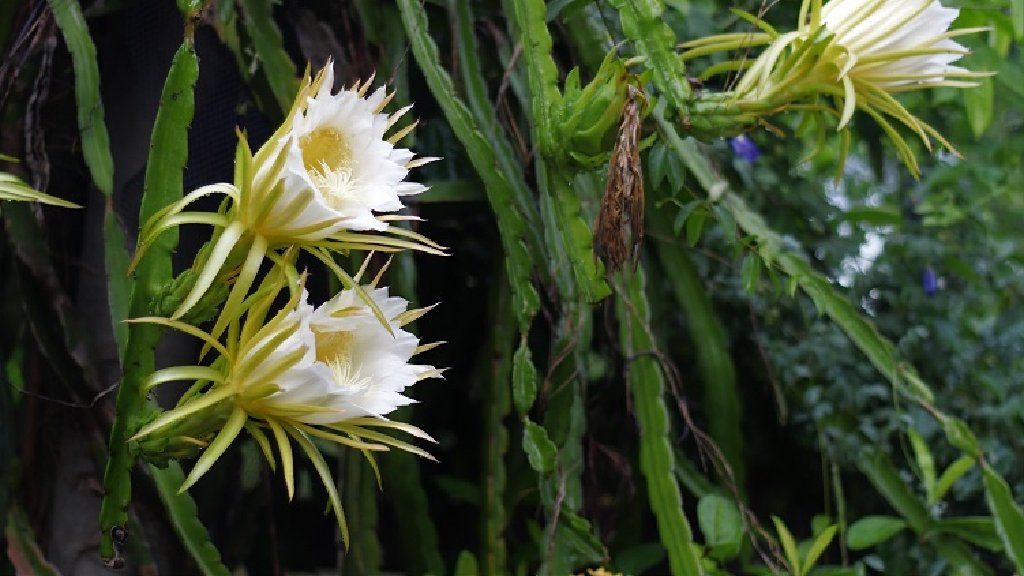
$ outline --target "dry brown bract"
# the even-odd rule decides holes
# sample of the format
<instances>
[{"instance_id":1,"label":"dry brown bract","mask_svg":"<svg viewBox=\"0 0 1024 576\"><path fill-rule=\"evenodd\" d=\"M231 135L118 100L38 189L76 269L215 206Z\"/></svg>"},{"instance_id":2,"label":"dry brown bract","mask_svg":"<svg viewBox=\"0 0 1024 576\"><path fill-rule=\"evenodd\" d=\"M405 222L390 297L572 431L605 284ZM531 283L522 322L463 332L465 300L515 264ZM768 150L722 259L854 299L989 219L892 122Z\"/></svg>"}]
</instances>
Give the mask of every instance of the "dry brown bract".
<instances>
[{"instance_id":1,"label":"dry brown bract","mask_svg":"<svg viewBox=\"0 0 1024 576\"><path fill-rule=\"evenodd\" d=\"M618 136L610 158L607 182L594 227L594 239L595 251L605 264L606 273L611 274L620 269L628 256L627 245L632 244L631 256L635 267L643 236L644 198L643 180L639 154L639 145L642 107L645 100L644 92L630 83L627 87L627 98L623 108Z\"/></svg>"}]
</instances>

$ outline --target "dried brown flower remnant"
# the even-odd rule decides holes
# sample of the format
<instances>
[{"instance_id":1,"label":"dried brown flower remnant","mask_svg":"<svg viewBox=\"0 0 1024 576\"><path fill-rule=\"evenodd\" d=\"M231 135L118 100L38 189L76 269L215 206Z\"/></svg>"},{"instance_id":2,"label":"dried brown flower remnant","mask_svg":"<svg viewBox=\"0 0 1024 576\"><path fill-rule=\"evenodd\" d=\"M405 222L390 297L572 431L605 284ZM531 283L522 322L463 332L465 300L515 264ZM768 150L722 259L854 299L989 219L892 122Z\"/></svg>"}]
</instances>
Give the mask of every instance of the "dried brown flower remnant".
<instances>
[{"instance_id":1,"label":"dried brown flower remnant","mask_svg":"<svg viewBox=\"0 0 1024 576\"><path fill-rule=\"evenodd\" d=\"M628 83L626 100L623 108L618 136L610 157L608 178L594 227L594 239L595 251L604 263L609 275L620 269L628 256L627 245L632 244L631 256L635 265L643 236L644 198L643 180L639 155L639 146L642 108L645 100L643 92L636 86Z\"/></svg>"}]
</instances>

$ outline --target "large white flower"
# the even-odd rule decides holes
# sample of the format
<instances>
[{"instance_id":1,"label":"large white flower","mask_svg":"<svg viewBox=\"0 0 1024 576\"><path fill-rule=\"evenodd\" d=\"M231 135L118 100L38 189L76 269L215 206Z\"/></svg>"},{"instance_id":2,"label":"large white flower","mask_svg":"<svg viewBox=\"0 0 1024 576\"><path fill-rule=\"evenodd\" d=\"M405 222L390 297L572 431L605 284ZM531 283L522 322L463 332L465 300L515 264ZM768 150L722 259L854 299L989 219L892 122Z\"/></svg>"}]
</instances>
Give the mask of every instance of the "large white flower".
<instances>
[{"instance_id":1,"label":"large white flower","mask_svg":"<svg viewBox=\"0 0 1024 576\"><path fill-rule=\"evenodd\" d=\"M345 290L315 310L302 299L297 308L289 313L294 319L296 333L286 338L275 352L268 356L266 362L272 364L274 356L283 357L300 347L303 351L303 359L275 380L279 390L260 402L269 411L291 411L294 419L310 424L332 424L365 416L382 417L396 409L413 401L401 393L420 379L440 374L434 367L408 363L418 348L418 338L400 327L404 320L419 311L407 312L408 303L403 298L389 297L387 287L367 291L388 322L390 333L354 290ZM307 406L316 406L321 409L302 414L301 409Z\"/></svg>"},{"instance_id":2,"label":"large white flower","mask_svg":"<svg viewBox=\"0 0 1024 576\"><path fill-rule=\"evenodd\" d=\"M751 126L758 116L764 117L787 110L801 110L821 127L832 116L844 138L841 155L844 159L849 147L848 125L857 109L873 118L895 145L896 151L916 177L920 172L914 153L897 129L900 124L914 132L929 150L933 138L955 153L955 148L933 127L911 113L893 95L897 93L939 86L967 88L979 85L977 80L993 73L967 70L951 64L969 52L952 38L985 30L981 27L949 30L959 10L945 7L937 0L833 0L823 5L821 0L802 0L797 30L781 33L754 15L746 15L762 32L721 34L684 43L684 60L721 51L739 50L742 58L714 64L704 76L743 71L732 92L725 95L721 102L738 112L730 122L743 122ZM755 60L746 58L747 50L753 45L766 46Z\"/></svg>"},{"instance_id":3,"label":"large white flower","mask_svg":"<svg viewBox=\"0 0 1024 576\"><path fill-rule=\"evenodd\" d=\"M254 225L266 235L293 240L316 240L328 237L339 230L386 230L389 225L376 217L374 213L398 211L404 207L401 197L426 191L427 187L418 183L405 181L410 168L435 160L430 158L415 159L412 151L394 146L398 138L386 134L411 107L405 107L390 115L381 112L393 96L383 86L366 96L372 79L332 94L334 81L333 66L329 63L314 82L308 94L300 96L292 115L284 127L267 146L285 154L282 173L283 189L279 191L263 188L264 197L252 199L255 203L273 204L262 208ZM273 166L265 164L259 168L268 171Z\"/></svg>"},{"instance_id":4,"label":"large white flower","mask_svg":"<svg viewBox=\"0 0 1024 576\"><path fill-rule=\"evenodd\" d=\"M748 68L737 84L736 93L748 105L763 105L770 109L784 108L807 95L833 94L843 99L839 127L847 125L855 108L872 99L886 101L888 93L938 86L971 87L978 84L968 79L988 75L950 65L969 52L952 37L977 32L979 28L948 30L958 14L958 9L944 7L936 0L833 0L822 6L819 0L803 0L799 30L785 33L757 35L757 43L768 43L768 47ZM704 41L698 53L706 53L717 47L735 47L735 40L728 37L726 42ZM888 100L884 113L899 109L895 101Z\"/></svg>"},{"instance_id":5,"label":"large white flower","mask_svg":"<svg viewBox=\"0 0 1024 576\"><path fill-rule=\"evenodd\" d=\"M217 230L208 252L195 264L196 279L171 316L177 320L194 307L226 268L239 270L224 306L225 314L211 333L218 338L229 319L238 314L240 304L256 276L263 258L270 252L296 246L323 260L333 262L331 252L355 250L394 252L410 249L443 255L445 248L411 230L391 223L397 220L413 220L417 217L387 213L403 209L402 197L426 191L426 186L405 180L411 169L437 159L432 157L415 158L412 152L394 145L415 128L415 122L398 129L395 125L411 106L389 115L382 112L393 96L382 87L367 96L373 78L333 94L333 64L329 64L317 74L304 80L285 121L254 155L243 133L239 133L233 184L221 183L201 187L151 217L142 228L132 268L161 233L183 224L213 225ZM217 213L185 211L195 200L211 194L221 194L231 200Z\"/></svg>"},{"instance_id":6,"label":"large white flower","mask_svg":"<svg viewBox=\"0 0 1024 576\"><path fill-rule=\"evenodd\" d=\"M401 328L430 309L407 310L406 300L389 296L387 288L353 285L317 309L307 303L307 292L278 269L247 306L244 318L235 318L223 344L211 334L177 320L150 317L135 320L168 326L199 337L220 354L210 365L176 366L156 371L147 382L147 389L168 381L191 380L196 382L179 404L142 426L130 439L146 453L166 458L168 447L204 447L180 490L186 490L207 472L244 429L255 439L273 468L279 460L290 497L294 491L293 441L311 459L327 490L345 542L349 539L341 502L325 460L311 438L316 437L361 450L364 454L396 448L431 459L427 452L388 433L395 430L432 442L430 436L414 426L384 418L398 407L414 402L401 393L420 379L441 376L441 371L431 366L409 364L412 356L433 346L420 346L417 337ZM287 280L291 297L287 305L268 320L267 315Z\"/></svg>"}]
</instances>

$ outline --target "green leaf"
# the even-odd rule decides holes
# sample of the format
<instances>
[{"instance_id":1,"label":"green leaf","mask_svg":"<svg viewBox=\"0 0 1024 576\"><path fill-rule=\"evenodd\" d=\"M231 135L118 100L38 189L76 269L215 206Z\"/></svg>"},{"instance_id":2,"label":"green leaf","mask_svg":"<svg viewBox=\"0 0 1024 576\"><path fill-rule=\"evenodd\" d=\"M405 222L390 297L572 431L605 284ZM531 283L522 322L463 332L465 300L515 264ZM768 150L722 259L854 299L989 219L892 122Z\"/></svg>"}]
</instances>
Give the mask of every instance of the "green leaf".
<instances>
[{"instance_id":1,"label":"green leaf","mask_svg":"<svg viewBox=\"0 0 1024 576\"><path fill-rule=\"evenodd\" d=\"M679 481L690 493L699 498L711 493L717 493L721 490L714 486L711 481L702 474L691 461L687 459L684 453L677 449L675 452L675 473Z\"/></svg>"},{"instance_id":2,"label":"green leaf","mask_svg":"<svg viewBox=\"0 0 1024 576\"><path fill-rule=\"evenodd\" d=\"M557 452L557 448L548 436L547 429L527 419L524 423L523 447L531 467L538 472L545 474L552 472L555 468Z\"/></svg>"},{"instance_id":3,"label":"green leaf","mask_svg":"<svg viewBox=\"0 0 1024 576\"><path fill-rule=\"evenodd\" d=\"M737 237L737 225L735 220L730 211L717 204L712 204L711 209L722 231L725 242L731 245L736 245Z\"/></svg>"},{"instance_id":4,"label":"green leaf","mask_svg":"<svg viewBox=\"0 0 1024 576\"><path fill-rule=\"evenodd\" d=\"M198 75L198 60L194 45L185 41L176 53L164 85L152 134L139 219L140 223L148 222L153 214L181 199L183 195L183 172L188 156L188 132L194 113L194 90ZM150 295L156 294L172 276L170 257L178 244L178 233L176 229L162 233L150 246L136 269L136 283L143 283L143 289ZM132 317L143 315L150 302L134 302L141 294L133 294Z\"/></svg>"},{"instance_id":5,"label":"green leaf","mask_svg":"<svg viewBox=\"0 0 1024 576\"><path fill-rule=\"evenodd\" d=\"M659 188L663 182L667 180L673 167L678 165L668 148L659 142L656 142L647 153L645 165L646 171L646 175L645 186L650 189L655 190Z\"/></svg>"},{"instance_id":6,"label":"green leaf","mask_svg":"<svg viewBox=\"0 0 1024 576\"><path fill-rule=\"evenodd\" d=\"M857 457L857 467L865 474L876 489L903 518L916 533L924 533L930 526L931 518L927 510L905 483L897 470L883 450L876 447L866 448L865 453Z\"/></svg>"},{"instance_id":7,"label":"green leaf","mask_svg":"<svg viewBox=\"0 0 1024 576\"><path fill-rule=\"evenodd\" d=\"M661 142L655 141L648 152L644 163L648 175L644 186L651 190L656 190L665 182L669 190L683 190L686 176L685 169L676 159L676 154ZM685 209L690 203L702 204L703 200L697 199L682 204L681 209ZM675 220L681 228L683 220ZM678 202L683 199L677 197L674 201Z\"/></svg>"},{"instance_id":8,"label":"green leaf","mask_svg":"<svg viewBox=\"0 0 1024 576\"><path fill-rule=\"evenodd\" d=\"M686 237L687 241L690 246L696 246L699 241L703 231L704 224L707 218L708 214L706 210L695 210L686 220Z\"/></svg>"},{"instance_id":9,"label":"green leaf","mask_svg":"<svg viewBox=\"0 0 1024 576\"><path fill-rule=\"evenodd\" d=\"M591 303L599 301L611 293L611 289L605 281L594 252L592 231L587 221L583 218L581 198L577 187L573 186L562 174L548 174L547 178L541 181L542 192L554 196L555 231L559 233L562 245L569 260L575 282L573 290L578 290L584 300Z\"/></svg>"},{"instance_id":10,"label":"green leaf","mask_svg":"<svg viewBox=\"0 0 1024 576\"><path fill-rule=\"evenodd\" d=\"M692 200L681 206L676 214L672 227L673 231L677 235L681 234L684 226L697 208L704 205L704 201L700 200Z\"/></svg>"},{"instance_id":11,"label":"green leaf","mask_svg":"<svg viewBox=\"0 0 1024 576\"><path fill-rule=\"evenodd\" d=\"M949 573L954 575L973 576L992 576L993 572L991 567L979 559L968 545L958 538L942 534L931 538L930 542L937 552L939 556L949 564Z\"/></svg>"},{"instance_id":12,"label":"green leaf","mask_svg":"<svg viewBox=\"0 0 1024 576\"><path fill-rule=\"evenodd\" d=\"M989 467L983 466L983 478L987 504L994 517L996 529L1005 547L1005 553L1014 564L1018 573L1024 574L1024 514L1014 500L1010 489L1005 480Z\"/></svg>"},{"instance_id":13,"label":"green leaf","mask_svg":"<svg viewBox=\"0 0 1024 576\"><path fill-rule=\"evenodd\" d=\"M936 526L937 531L954 535L970 543L994 552L1000 552L1004 550L1003 542L998 532L993 518L985 517L968 517L944 518L937 521Z\"/></svg>"},{"instance_id":14,"label":"green leaf","mask_svg":"<svg viewBox=\"0 0 1024 576\"><path fill-rule=\"evenodd\" d=\"M895 467L882 450L872 446L857 458L857 466L868 478L877 490L904 518L910 528L920 535L930 533L933 522L926 508L906 485ZM954 573L987 575L992 572L974 556L966 545L958 539L942 536L930 540L940 557L949 562Z\"/></svg>"},{"instance_id":15,"label":"green leaf","mask_svg":"<svg viewBox=\"0 0 1024 576\"><path fill-rule=\"evenodd\" d=\"M221 557L204 526L198 516L198 510L194 501L187 492L178 492L184 481L184 474L179 464L173 461L162 469L149 464L145 469L154 485L172 526L199 569L206 576L228 576L231 572L222 562Z\"/></svg>"},{"instance_id":16,"label":"green leaf","mask_svg":"<svg viewBox=\"0 0 1024 576\"><path fill-rule=\"evenodd\" d=\"M813 568L824 551L831 542L835 535L838 529L838 525L833 525L826 528L817 535L813 543L807 551L802 563L802 575L806 575Z\"/></svg>"},{"instance_id":17,"label":"green leaf","mask_svg":"<svg viewBox=\"0 0 1024 576\"><path fill-rule=\"evenodd\" d=\"M899 518L887 516L869 516L859 519L849 526L846 536L848 548L855 550L862 550L876 545L887 540L907 527L907 522Z\"/></svg>"},{"instance_id":18,"label":"green leaf","mask_svg":"<svg viewBox=\"0 0 1024 576\"><path fill-rule=\"evenodd\" d=\"M579 515L563 506L559 516L559 523L556 536L559 545L568 545L572 551L573 555L580 558L584 562L589 563L598 562L607 556L607 552L600 540L595 534L589 522Z\"/></svg>"},{"instance_id":19,"label":"green leaf","mask_svg":"<svg viewBox=\"0 0 1024 576\"><path fill-rule=\"evenodd\" d=\"M282 35L274 21L272 7L275 2L271 0L241 0L240 4L245 28L252 40L258 64L265 74L267 82L280 109L282 117L291 109L299 84L296 67L284 48Z\"/></svg>"},{"instance_id":20,"label":"green leaf","mask_svg":"<svg viewBox=\"0 0 1024 576\"><path fill-rule=\"evenodd\" d=\"M761 269L761 261L760 257L749 252L744 258L741 269L741 276L745 292L749 294L755 293L759 285Z\"/></svg>"},{"instance_id":21,"label":"green leaf","mask_svg":"<svg viewBox=\"0 0 1024 576\"><path fill-rule=\"evenodd\" d=\"M973 88L962 90L967 119L975 138L981 138L991 124L993 118L994 96L994 79L990 77L976 79L978 85Z\"/></svg>"},{"instance_id":22,"label":"green leaf","mask_svg":"<svg viewBox=\"0 0 1024 576\"><path fill-rule=\"evenodd\" d=\"M934 461L930 450L925 442L918 432L911 427L907 432L924 487L929 501L932 501L936 482L936 475Z\"/></svg>"},{"instance_id":23,"label":"green leaf","mask_svg":"<svg viewBox=\"0 0 1024 576\"><path fill-rule=\"evenodd\" d=\"M711 548L709 555L716 560L725 561L732 560L739 554L743 540L743 519L736 505L731 499L715 494L708 494L699 500L697 512L700 529L704 536L706 545Z\"/></svg>"},{"instance_id":24,"label":"green leaf","mask_svg":"<svg viewBox=\"0 0 1024 576\"><path fill-rule=\"evenodd\" d=\"M793 574L801 576L803 575L800 558L795 540L781 519L774 515L771 517L783 548L784 554Z\"/></svg>"},{"instance_id":25,"label":"green leaf","mask_svg":"<svg viewBox=\"0 0 1024 576\"><path fill-rule=\"evenodd\" d=\"M968 456L961 456L948 467L939 478L936 484L935 489L929 502L930 504L934 504L940 501L946 493L961 477L974 467L976 463L975 458Z\"/></svg>"},{"instance_id":26,"label":"green leaf","mask_svg":"<svg viewBox=\"0 0 1024 576\"><path fill-rule=\"evenodd\" d=\"M833 523L833 519L829 515L823 514L815 514L811 520L812 535L819 535L825 530L831 527Z\"/></svg>"},{"instance_id":27,"label":"green leaf","mask_svg":"<svg viewBox=\"0 0 1024 576\"><path fill-rule=\"evenodd\" d=\"M113 193L113 165L100 90L100 81L97 54L78 0L47 0L71 55L75 74L75 91L78 126L82 135L82 153L95 185L108 199Z\"/></svg>"},{"instance_id":28,"label":"green leaf","mask_svg":"<svg viewBox=\"0 0 1024 576\"><path fill-rule=\"evenodd\" d=\"M975 436L966 423L957 418L949 417L945 417L943 421L944 430L948 441L955 447L976 459L981 457L981 449Z\"/></svg>"},{"instance_id":29,"label":"green leaf","mask_svg":"<svg viewBox=\"0 0 1024 576\"><path fill-rule=\"evenodd\" d=\"M521 342L513 357L512 374L512 386L514 403L520 416L525 416L533 405L537 392L537 373L533 363L531 353L525 338Z\"/></svg>"}]
</instances>

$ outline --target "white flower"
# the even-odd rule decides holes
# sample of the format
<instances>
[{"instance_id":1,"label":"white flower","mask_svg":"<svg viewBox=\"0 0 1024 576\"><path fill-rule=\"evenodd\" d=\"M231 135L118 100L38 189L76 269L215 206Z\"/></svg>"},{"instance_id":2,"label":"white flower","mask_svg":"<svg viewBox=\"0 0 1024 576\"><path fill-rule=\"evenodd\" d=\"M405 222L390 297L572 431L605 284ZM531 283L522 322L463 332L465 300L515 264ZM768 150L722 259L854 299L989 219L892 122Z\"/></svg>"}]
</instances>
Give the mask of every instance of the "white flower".
<instances>
[{"instance_id":1,"label":"white flower","mask_svg":"<svg viewBox=\"0 0 1024 576\"><path fill-rule=\"evenodd\" d=\"M251 348L251 353L263 356L262 362L242 376L256 386L271 380L278 390L249 407L251 411L282 415L307 424L326 425L366 416L380 417L414 401L401 394L405 389L421 379L440 374L434 367L408 363L418 348L418 338L400 327L404 319L420 311L406 312L408 304L403 298L389 297L387 288L366 290L389 323L391 334L354 290L346 290L316 309L306 303L305 293L294 310L288 313L279 327L271 331ZM267 343L277 344L268 354ZM291 330L291 334L283 335L281 330Z\"/></svg>"},{"instance_id":2,"label":"white flower","mask_svg":"<svg viewBox=\"0 0 1024 576\"><path fill-rule=\"evenodd\" d=\"M821 22L834 36L834 42L845 50L845 57L838 63L841 67L839 78L848 74L862 81L869 81L878 86L888 88L914 83L916 88L941 83L949 76L963 76L966 70L950 64L969 52L966 48L951 39L950 26L959 14L957 9L944 7L936 0L832 0L821 8Z\"/></svg>"},{"instance_id":3,"label":"white flower","mask_svg":"<svg viewBox=\"0 0 1024 576\"><path fill-rule=\"evenodd\" d=\"M284 127L288 131L278 133L268 146L285 154L282 173L283 189L279 192L262 189L274 206L259 211L262 216L254 225L267 235L292 240L314 241L328 237L340 230L386 230L389 226L374 214L404 209L401 197L426 191L427 187L418 183L405 181L410 168L435 160L431 158L414 159L414 152L393 145L399 137L385 135L411 107L406 107L390 115L380 112L392 98L383 86L366 96L371 81L332 93L334 81L333 66L329 63L308 91L299 95L295 109ZM270 171L272 166L262 165L260 171ZM266 202L268 198L254 199L254 203Z\"/></svg>"},{"instance_id":4,"label":"white flower","mask_svg":"<svg viewBox=\"0 0 1024 576\"><path fill-rule=\"evenodd\" d=\"M155 371L146 382L147 389L165 382L191 380L196 382L179 405L143 425L130 439L153 453L166 456L167 446L204 447L179 491L187 490L212 467L244 429L255 439L272 468L279 460L290 498L295 493L293 442L310 458L327 491L346 546L349 536L339 495L323 456L311 439L315 437L361 450L372 461L371 452L395 448L431 459L430 453L389 433L398 430L421 440L434 441L416 426L386 419L387 414L413 401L401 393L420 379L441 376L441 369L408 363L412 356L433 346L420 346L417 337L401 328L430 309L407 310L407 301L388 295L388 289L355 285L316 309L308 303L302 280L287 283L291 297L286 306L267 321L267 315L288 279L280 271L248 305L244 316L233 321L226 343L189 324L167 318L149 317L134 320L171 327L200 338L220 356L208 365L176 366Z\"/></svg>"},{"instance_id":5,"label":"white flower","mask_svg":"<svg viewBox=\"0 0 1024 576\"><path fill-rule=\"evenodd\" d=\"M863 111L881 127L915 177L921 175L914 153L898 130L901 125L916 134L930 151L932 138L956 154L954 147L937 130L907 110L893 94L938 86L961 88L978 87L978 79L993 75L989 72L968 70L951 64L969 52L952 38L987 30L983 27L949 30L959 10L945 7L937 0L832 0L823 6L821 0L802 0L796 31L779 32L756 16L746 15L762 32L724 34L701 38L684 44L683 60L718 52L740 50L741 58L713 64L705 76L743 71L732 91L724 95L723 105L733 108L732 126L752 126L762 118L788 110L800 110L809 120L823 127L834 117L844 140L841 156L844 160L849 147L848 125L857 109ZM748 48L759 44L765 47L756 59L747 59Z\"/></svg>"},{"instance_id":6,"label":"white flower","mask_svg":"<svg viewBox=\"0 0 1024 576\"><path fill-rule=\"evenodd\" d=\"M404 181L411 169L438 159L431 157L415 158L412 151L393 145L415 128L415 122L386 135L412 106L408 106L390 115L381 112L394 95L381 88L366 96L373 79L333 94L333 66L331 62L316 75L303 81L288 116L266 143L253 155L244 134L240 132L233 184L219 183L201 187L153 215L140 230L138 248L129 269L133 269L148 247L165 231L183 224L207 224L219 229L206 256L195 264L197 276L191 289L171 315L176 320L195 306L227 267L239 270L212 336L219 339L228 321L241 313L240 306L257 275L261 261L268 253L296 246L327 262L332 258L329 253L355 249L394 252L411 249L444 256L446 249L412 230L388 223L400 220L417 220L415 216L381 214L403 209L401 197L427 190L422 184ZM231 201L218 212L185 211L197 199L213 194L223 195Z\"/></svg>"}]
</instances>

